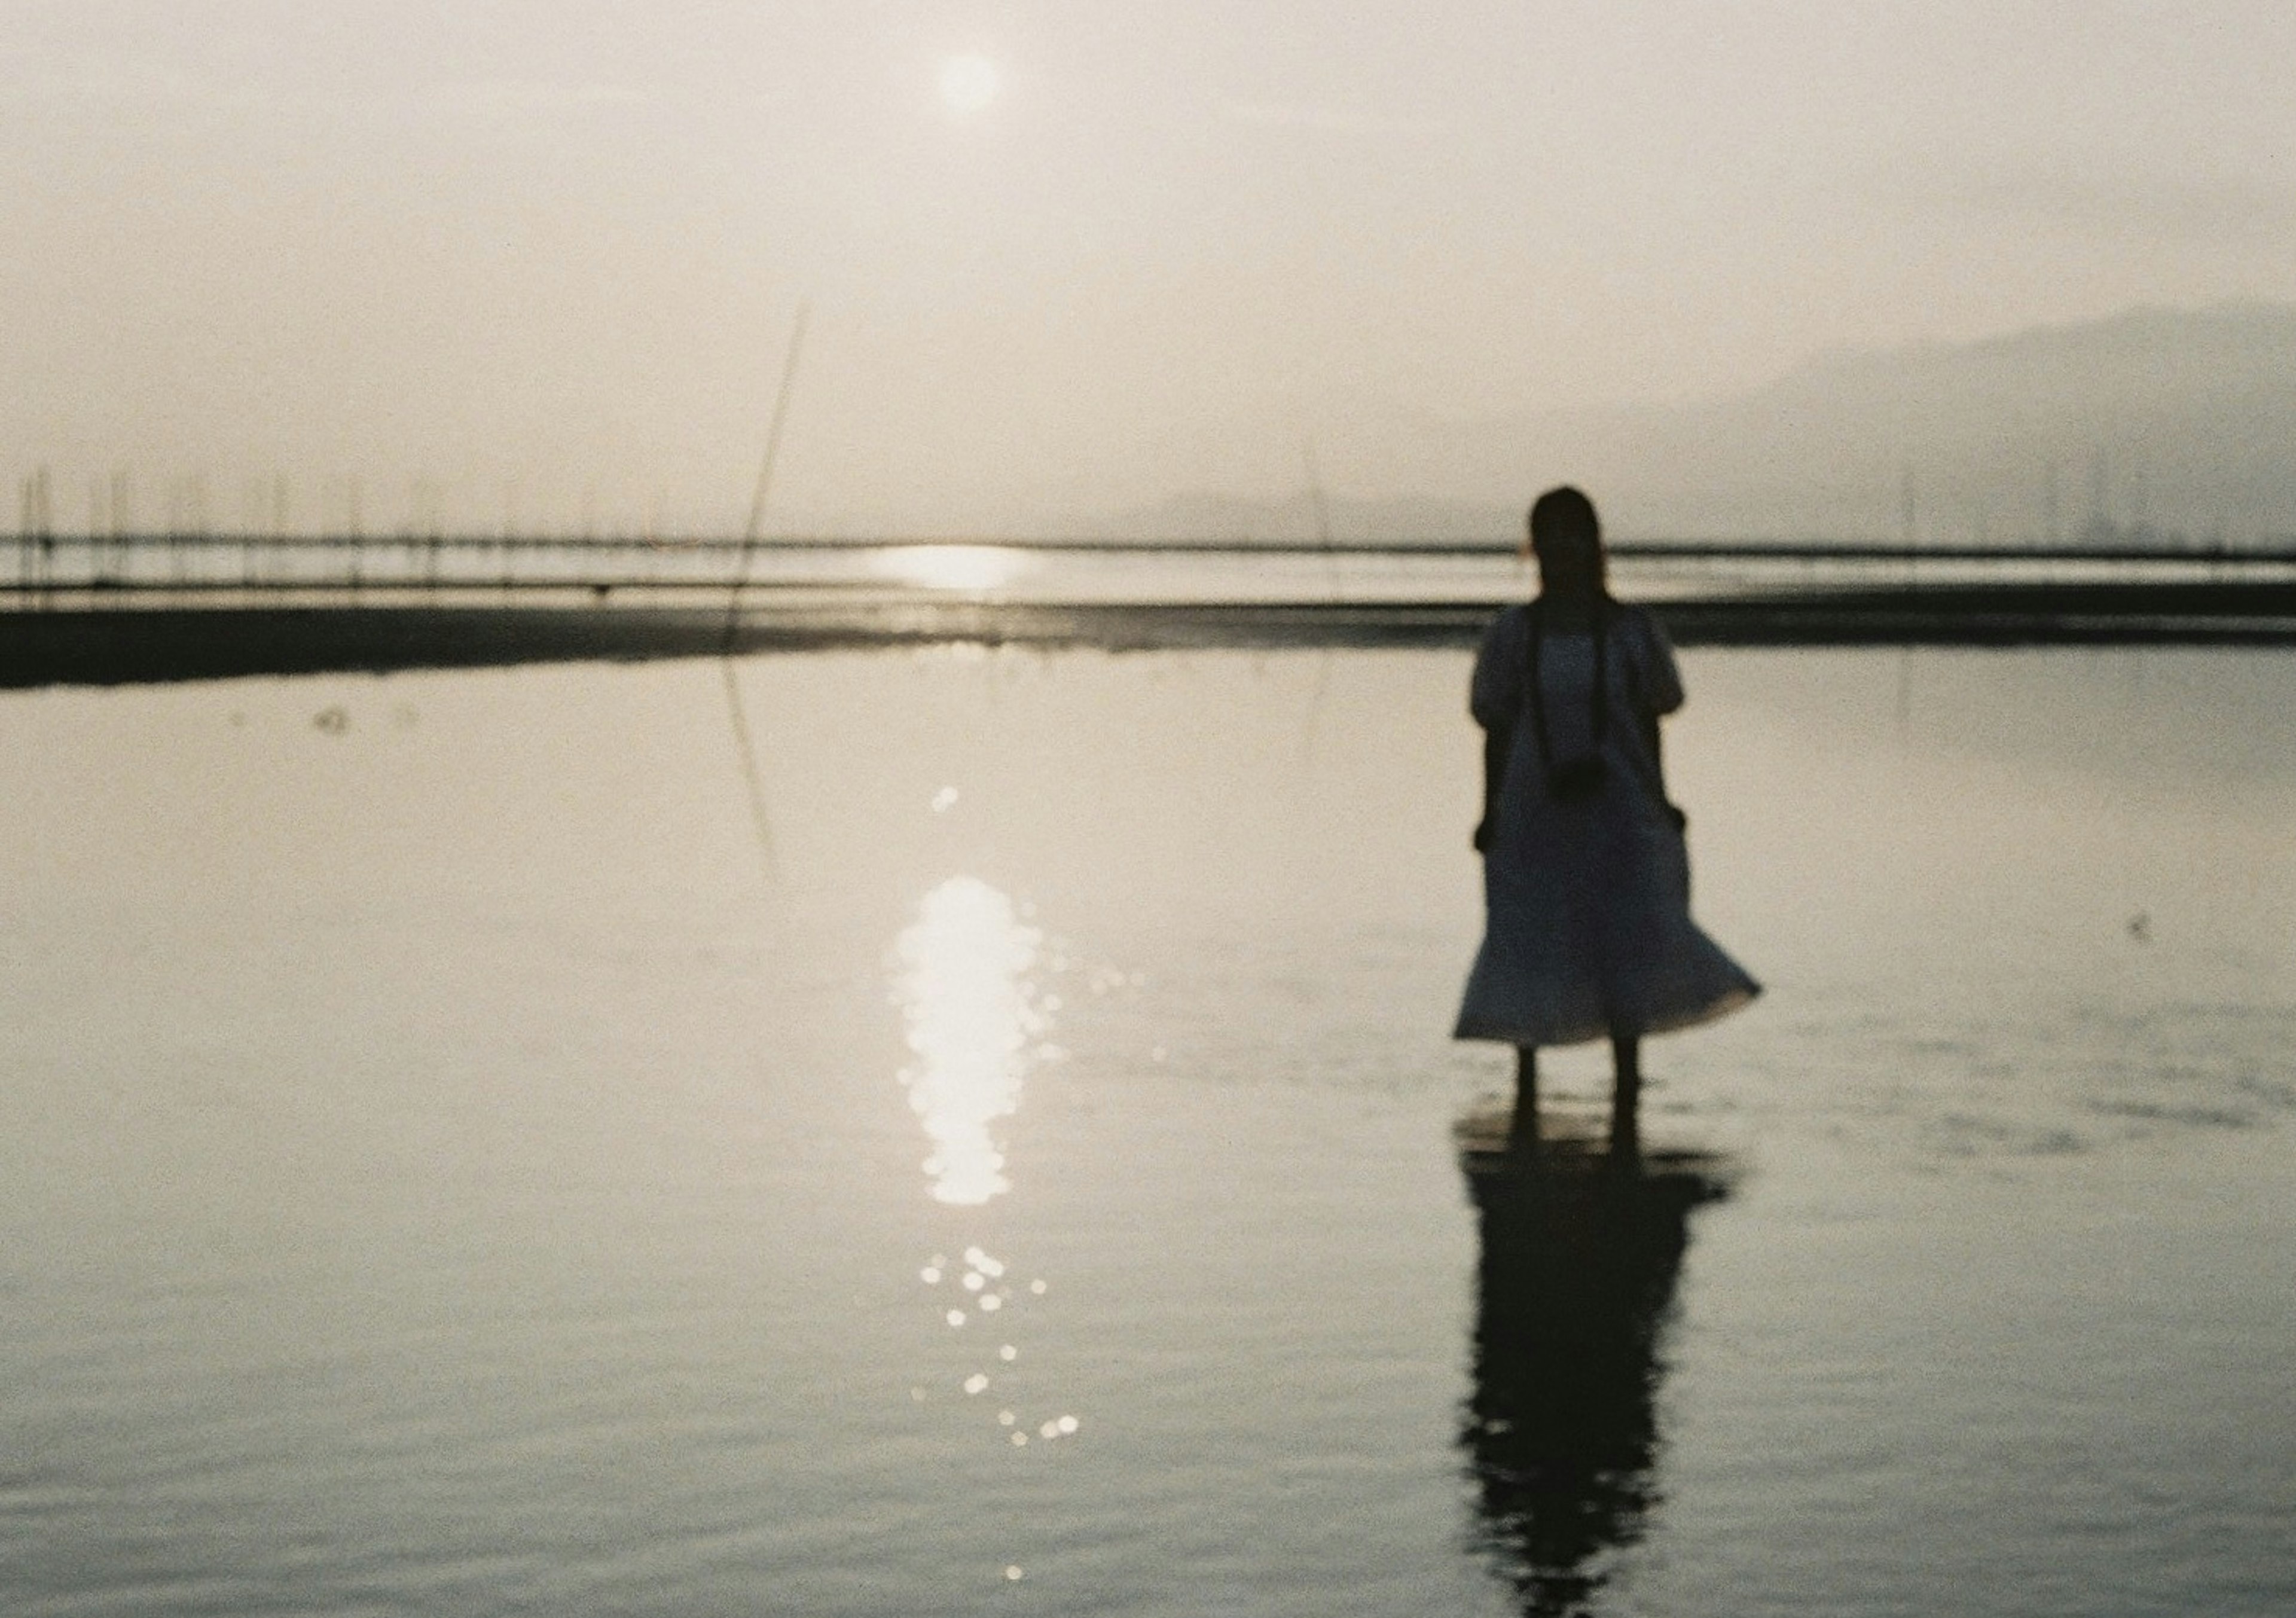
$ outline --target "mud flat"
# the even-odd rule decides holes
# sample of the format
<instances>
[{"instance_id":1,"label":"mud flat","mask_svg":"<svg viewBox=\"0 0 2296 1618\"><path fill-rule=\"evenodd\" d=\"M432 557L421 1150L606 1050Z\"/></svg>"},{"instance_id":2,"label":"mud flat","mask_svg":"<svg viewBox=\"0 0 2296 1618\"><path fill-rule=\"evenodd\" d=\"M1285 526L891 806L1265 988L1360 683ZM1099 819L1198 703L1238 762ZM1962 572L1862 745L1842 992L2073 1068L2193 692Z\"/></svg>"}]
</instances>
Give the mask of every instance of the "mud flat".
<instances>
[{"instance_id":1,"label":"mud flat","mask_svg":"<svg viewBox=\"0 0 2296 1618\"><path fill-rule=\"evenodd\" d=\"M17 611L0 619L0 687L156 683L295 674L648 660L957 641L1125 650L1473 645L1500 602L1488 599L1054 601L882 594L754 601L731 623L721 606L539 603L76 607ZM2296 644L2296 583L1969 584L1644 597L1682 645Z\"/></svg>"}]
</instances>

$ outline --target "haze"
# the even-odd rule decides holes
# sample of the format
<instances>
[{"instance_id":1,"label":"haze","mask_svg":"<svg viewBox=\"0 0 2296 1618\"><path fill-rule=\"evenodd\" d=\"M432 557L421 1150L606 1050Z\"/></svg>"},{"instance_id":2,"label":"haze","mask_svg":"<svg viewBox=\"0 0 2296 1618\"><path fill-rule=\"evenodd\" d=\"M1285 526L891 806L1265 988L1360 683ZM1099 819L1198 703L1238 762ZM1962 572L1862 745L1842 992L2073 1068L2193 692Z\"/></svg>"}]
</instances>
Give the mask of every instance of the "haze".
<instances>
[{"instance_id":1,"label":"haze","mask_svg":"<svg viewBox=\"0 0 2296 1618\"><path fill-rule=\"evenodd\" d=\"M1755 388L1828 351L1963 341L2130 310L2296 297L2294 12L2282 4L756 4L117 3L6 6L0 273L0 452L12 475L51 465L67 525L92 480L128 471L147 523L192 503L214 522L254 521L285 479L297 525L361 521L607 530L738 527L794 308L815 307L771 526L848 532L998 533L1203 491L1267 498L1298 489L1307 439L1341 495L1481 500L1384 446L1524 412L1691 400Z\"/></svg>"}]
</instances>

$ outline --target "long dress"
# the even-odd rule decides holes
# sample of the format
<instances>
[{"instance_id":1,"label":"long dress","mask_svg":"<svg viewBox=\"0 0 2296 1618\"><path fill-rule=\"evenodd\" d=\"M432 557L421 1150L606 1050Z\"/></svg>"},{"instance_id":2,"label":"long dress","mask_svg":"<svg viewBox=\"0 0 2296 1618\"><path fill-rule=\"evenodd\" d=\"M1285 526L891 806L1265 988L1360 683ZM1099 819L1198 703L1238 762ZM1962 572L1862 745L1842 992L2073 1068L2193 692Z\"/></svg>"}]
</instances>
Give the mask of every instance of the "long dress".
<instances>
[{"instance_id":1,"label":"long dress","mask_svg":"<svg viewBox=\"0 0 2296 1618\"><path fill-rule=\"evenodd\" d=\"M1470 710L1484 729L1513 732L1488 834L1484 861L1487 930L1467 983L1454 1037L1530 1046L1568 1045L1618 1034L1640 1036L1685 1027L1726 1014L1759 995L1760 986L1692 921L1683 821L1666 798L1655 743L1658 718L1680 707L1685 696L1671 649L1657 622L1638 607L1603 605L1602 713L1595 711L1596 639L1592 632L1538 631L1536 604L1505 610L1488 631L1473 670ZM1602 780L1584 797L1554 781L1554 767L1600 757ZM1535 683L1529 664L1534 644L1540 653Z\"/></svg>"}]
</instances>

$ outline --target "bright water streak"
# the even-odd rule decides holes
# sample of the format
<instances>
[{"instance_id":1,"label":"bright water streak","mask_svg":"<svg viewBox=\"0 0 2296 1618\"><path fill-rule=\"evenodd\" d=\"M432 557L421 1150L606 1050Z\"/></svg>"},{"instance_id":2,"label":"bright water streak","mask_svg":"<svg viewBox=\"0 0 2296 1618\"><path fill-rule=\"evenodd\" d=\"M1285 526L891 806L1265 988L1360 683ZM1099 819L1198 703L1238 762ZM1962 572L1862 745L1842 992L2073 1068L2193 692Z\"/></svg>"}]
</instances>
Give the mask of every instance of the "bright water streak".
<instances>
[{"instance_id":1,"label":"bright water streak","mask_svg":"<svg viewBox=\"0 0 2296 1618\"><path fill-rule=\"evenodd\" d=\"M904 1074L914 1108L935 1146L924 1165L935 1199L954 1205L978 1205L1011 1188L991 1126L1015 1112L1032 1037L1043 1027L1025 976L1036 962L1040 934L1020 921L1011 899L974 877L948 878L924 897L918 919L901 934L899 990L915 1064Z\"/></svg>"}]
</instances>

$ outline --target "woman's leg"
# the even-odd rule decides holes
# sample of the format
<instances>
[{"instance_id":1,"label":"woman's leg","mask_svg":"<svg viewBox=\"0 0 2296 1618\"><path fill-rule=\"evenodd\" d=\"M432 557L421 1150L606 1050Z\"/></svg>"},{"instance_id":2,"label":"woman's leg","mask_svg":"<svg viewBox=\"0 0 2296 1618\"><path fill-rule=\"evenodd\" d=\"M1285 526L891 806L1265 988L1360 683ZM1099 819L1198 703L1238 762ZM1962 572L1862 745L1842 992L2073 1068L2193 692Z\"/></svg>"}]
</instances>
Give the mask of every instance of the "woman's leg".
<instances>
[{"instance_id":1,"label":"woman's leg","mask_svg":"<svg viewBox=\"0 0 2296 1618\"><path fill-rule=\"evenodd\" d=\"M1621 1160L1630 1160L1639 1156L1638 1105L1641 1084L1638 1036L1614 1033L1611 1039L1614 1062L1614 1092L1611 1137L1612 1156Z\"/></svg>"},{"instance_id":2,"label":"woman's leg","mask_svg":"<svg viewBox=\"0 0 2296 1618\"><path fill-rule=\"evenodd\" d=\"M1516 1096L1510 1137L1510 1146L1524 1147L1537 1145L1539 1138L1537 1088L1537 1057L1535 1046L1517 1046Z\"/></svg>"}]
</instances>

